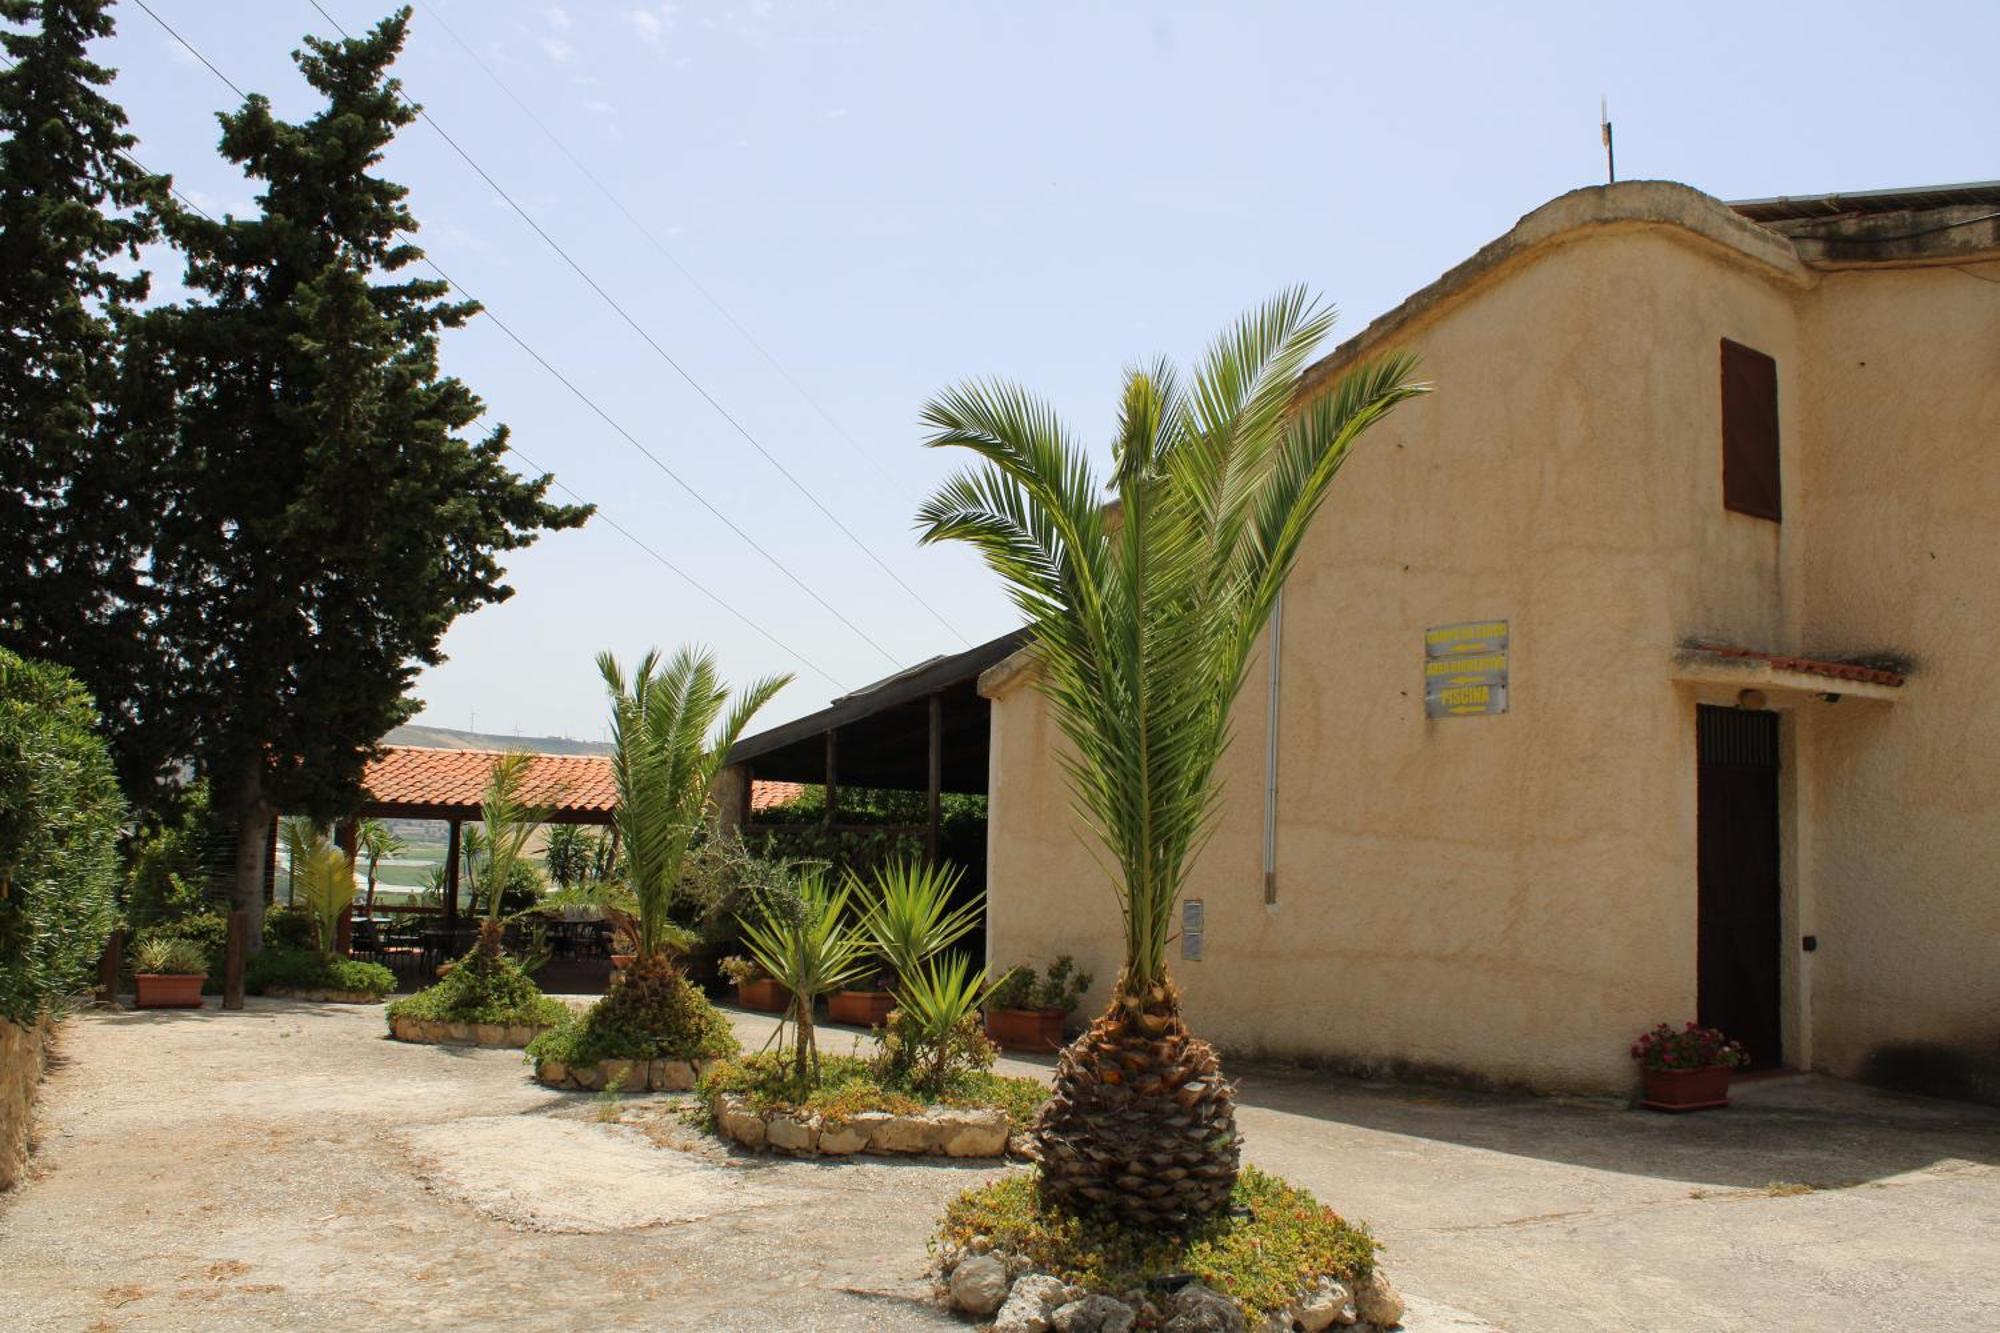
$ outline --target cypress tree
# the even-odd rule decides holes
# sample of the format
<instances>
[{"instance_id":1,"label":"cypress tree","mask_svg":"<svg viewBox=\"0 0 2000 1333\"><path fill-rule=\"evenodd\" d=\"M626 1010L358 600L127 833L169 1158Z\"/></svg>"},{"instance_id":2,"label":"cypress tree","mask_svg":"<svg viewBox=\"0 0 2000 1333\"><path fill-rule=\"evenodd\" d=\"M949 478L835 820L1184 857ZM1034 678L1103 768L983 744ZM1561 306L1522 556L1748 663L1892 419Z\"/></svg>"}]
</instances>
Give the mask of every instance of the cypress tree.
<instances>
[{"instance_id":1,"label":"cypress tree","mask_svg":"<svg viewBox=\"0 0 2000 1333\"><path fill-rule=\"evenodd\" d=\"M125 155L134 142L121 109L104 95L114 72L90 60L88 46L115 31L107 0L0 0L0 42L11 66L0 71L0 645L70 668L98 702L124 790L144 804L181 746L150 701L171 689L172 670L150 645L157 603L144 571L155 514L155 459L117 409L123 331L133 305L147 297L148 279L137 263L140 247L154 239L167 179L146 175Z\"/></svg>"},{"instance_id":2,"label":"cypress tree","mask_svg":"<svg viewBox=\"0 0 2000 1333\"><path fill-rule=\"evenodd\" d=\"M406 7L358 39L308 39L293 59L326 104L302 122L279 120L261 94L221 117L221 153L262 186L257 217L172 217L167 231L188 257L186 283L206 299L149 313L144 320L148 350L173 383L171 492L152 566L165 594L164 629L203 687L185 699L182 718L216 805L236 826L235 901L261 924L265 843L276 811L329 819L351 810L370 747L421 706L408 692L420 667L442 661L441 639L455 617L510 595L497 554L531 544L541 531L579 526L590 511L547 501L548 476L526 481L503 466L508 431L499 425L474 441L461 436L485 411L478 396L438 367L439 331L463 326L478 307L448 300L445 283L398 275L421 257L404 187L374 173L386 146L416 115L388 72L403 43L410 12Z\"/></svg>"}]
</instances>

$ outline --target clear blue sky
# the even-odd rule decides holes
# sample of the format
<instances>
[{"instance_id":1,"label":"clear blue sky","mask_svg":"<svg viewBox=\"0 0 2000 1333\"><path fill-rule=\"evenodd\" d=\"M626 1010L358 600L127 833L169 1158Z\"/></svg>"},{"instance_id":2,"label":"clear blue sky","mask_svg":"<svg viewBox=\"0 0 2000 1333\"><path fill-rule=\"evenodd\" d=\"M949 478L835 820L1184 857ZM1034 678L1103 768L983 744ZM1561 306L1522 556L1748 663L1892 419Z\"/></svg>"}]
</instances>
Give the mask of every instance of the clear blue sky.
<instances>
[{"instance_id":1,"label":"clear blue sky","mask_svg":"<svg viewBox=\"0 0 2000 1333\"><path fill-rule=\"evenodd\" d=\"M976 373L1009 375L1048 395L1093 442L1108 433L1121 366L1162 351L1187 359L1235 312L1286 284L1305 282L1340 306L1345 337L1558 193L1603 180L1597 99L1609 95L1621 177L1672 177L1727 199L1994 178L1996 6L1933 4L1905 22L1872 5L1509 5L633 4L424 0L400 72L408 91L734 416L972 642L1014 623L994 580L963 551L917 549L910 515L951 460L919 447L918 406L939 386ZM445 343L445 364L482 394L523 451L736 607L851 688L960 643L803 498L627 327L426 125L406 130L386 169L407 185L433 257L788 568L888 651L885 658L775 570L482 319ZM592 655L697 640L714 645L732 676L799 670L764 722L809 712L840 691L696 593L605 523L547 538L511 563L515 598L460 621L419 689L433 725L598 737L605 711ZM211 209L250 210L252 189L214 154L215 114L234 97L130 2L105 50L146 161ZM302 33L331 31L306 0L150 0L155 10L235 81L298 116L313 106L288 57ZM441 25L449 24L785 370L782 376L562 154ZM387 4L321 0L350 29L379 19Z\"/></svg>"}]
</instances>

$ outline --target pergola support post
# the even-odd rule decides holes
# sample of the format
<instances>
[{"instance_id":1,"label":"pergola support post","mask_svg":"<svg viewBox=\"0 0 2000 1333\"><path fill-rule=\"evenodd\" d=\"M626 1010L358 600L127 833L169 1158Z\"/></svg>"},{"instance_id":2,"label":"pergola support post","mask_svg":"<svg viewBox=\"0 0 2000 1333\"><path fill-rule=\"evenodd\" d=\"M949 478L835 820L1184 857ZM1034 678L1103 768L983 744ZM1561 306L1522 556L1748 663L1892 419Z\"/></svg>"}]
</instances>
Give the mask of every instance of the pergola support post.
<instances>
[{"instance_id":1,"label":"pergola support post","mask_svg":"<svg viewBox=\"0 0 2000 1333\"><path fill-rule=\"evenodd\" d=\"M825 791L824 822L829 828L836 822L838 799L838 727L829 727L825 735Z\"/></svg>"},{"instance_id":2,"label":"pergola support post","mask_svg":"<svg viewBox=\"0 0 2000 1333\"><path fill-rule=\"evenodd\" d=\"M934 692L928 699L927 817L925 849L927 861L934 866L938 863L941 828L941 808L943 760L942 753L943 738L942 697Z\"/></svg>"},{"instance_id":3,"label":"pergola support post","mask_svg":"<svg viewBox=\"0 0 2000 1333\"><path fill-rule=\"evenodd\" d=\"M447 847L447 868L443 907L443 928L446 933L447 947L457 926L459 892L462 854L461 849L461 822L454 818L449 823Z\"/></svg>"}]
</instances>

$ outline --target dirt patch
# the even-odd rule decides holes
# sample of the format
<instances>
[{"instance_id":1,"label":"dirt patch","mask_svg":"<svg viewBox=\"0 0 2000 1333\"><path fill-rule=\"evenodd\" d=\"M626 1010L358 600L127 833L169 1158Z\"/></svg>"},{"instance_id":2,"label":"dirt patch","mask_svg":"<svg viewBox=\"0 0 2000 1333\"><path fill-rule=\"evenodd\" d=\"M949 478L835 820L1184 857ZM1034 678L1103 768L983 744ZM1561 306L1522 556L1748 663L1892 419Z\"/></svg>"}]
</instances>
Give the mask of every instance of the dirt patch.
<instances>
[{"instance_id":1,"label":"dirt patch","mask_svg":"<svg viewBox=\"0 0 2000 1333\"><path fill-rule=\"evenodd\" d=\"M797 1198L798 1190L777 1190L759 1179L769 1173L748 1173L656 1142L635 1126L568 1117L516 1116L478 1118L422 1127L406 1132L424 1183L508 1226L531 1231L594 1233L690 1222Z\"/></svg>"}]
</instances>

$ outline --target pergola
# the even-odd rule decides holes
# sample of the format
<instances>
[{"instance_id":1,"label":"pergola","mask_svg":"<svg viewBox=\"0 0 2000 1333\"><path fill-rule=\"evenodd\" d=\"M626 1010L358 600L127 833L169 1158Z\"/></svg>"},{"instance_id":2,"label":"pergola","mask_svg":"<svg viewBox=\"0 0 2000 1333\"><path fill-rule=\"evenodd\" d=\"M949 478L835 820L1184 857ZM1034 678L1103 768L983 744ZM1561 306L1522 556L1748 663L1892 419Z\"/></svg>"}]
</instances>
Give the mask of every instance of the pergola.
<instances>
[{"instance_id":1,"label":"pergola","mask_svg":"<svg viewBox=\"0 0 2000 1333\"><path fill-rule=\"evenodd\" d=\"M391 746L368 765L363 778L363 799L336 836L344 848L353 851L355 823L363 817L442 821L449 825L443 925L448 933L456 928L461 869L461 825L480 820L482 800L498 751ZM536 754L523 777L520 794L524 806L546 811L546 823L606 826L612 823L618 802L609 756Z\"/></svg>"},{"instance_id":2,"label":"pergola","mask_svg":"<svg viewBox=\"0 0 2000 1333\"><path fill-rule=\"evenodd\" d=\"M825 784L826 823L839 830L838 800L841 786L927 792L927 823L903 831L924 836L927 855L937 857L942 792L985 794L989 787L990 703L978 694L977 677L1024 646L1029 632L1022 628L952 656L936 657L842 697L820 711L740 741L731 751L720 801L741 820L754 808L753 789L769 780Z\"/></svg>"}]
</instances>

